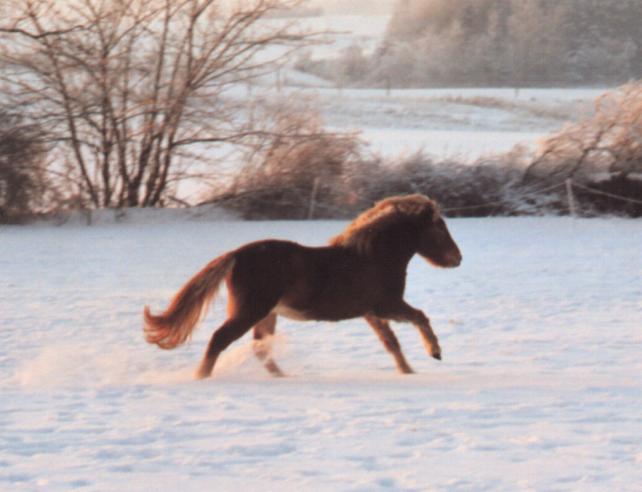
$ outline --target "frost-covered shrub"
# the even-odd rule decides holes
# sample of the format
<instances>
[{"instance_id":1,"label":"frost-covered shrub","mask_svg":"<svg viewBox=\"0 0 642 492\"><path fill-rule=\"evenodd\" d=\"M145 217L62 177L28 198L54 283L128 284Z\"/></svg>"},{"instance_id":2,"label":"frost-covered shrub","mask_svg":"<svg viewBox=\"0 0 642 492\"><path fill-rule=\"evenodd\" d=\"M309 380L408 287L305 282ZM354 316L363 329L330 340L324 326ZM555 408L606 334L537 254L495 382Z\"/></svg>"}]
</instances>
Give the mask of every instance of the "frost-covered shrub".
<instances>
[{"instance_id":1,"label":"frost-covered shrub","mask_svg":"<svg viewBox=\"0 0 642 492\"><path fill-rule=\"evenodd\" d=\"M594 115L576 123L568 124L558 132L543 140L535 157L527 169L526 179L563 179L569 177L582 180L595 179L596 174L628 176L635 173L642 173L642 83L631 83L605 94L596 100Z\"/></svg>"},{"instance_id":2,"label":"frost-covered shrub","mask_svg":"<svg viewBox=\"0 0 642 492\"><path fill-rule=\"evenodd\" d=\"M436 199L450 216L510 215L516 213L516 207L511 193L521 180L521 172L506 158L496 158L481 160L475 163L463 163L452 160L436 160L420 151L408 157L385 163L379 161L367 163L368 169L353 169L350 188L361 198L363 208L373 202L391 195L421 193Z\"/></svg>"},{"instance_id":3,"label":"frost-covered shrub","mask_svg":"<svg viewBox=\"0 0 642 492\"><path fill-rule=\"evenodd\" d=\"M243 170L237 177L232 187L213 200L249 219L296 219L332 217L342 216L342 202L347 193L344 170L362 159L361 142L355 133L333 133L325 130L318 113L308 109L294 110L286 104L276 115L276 125L259 146L252 151Z\"/></svg>"},{"instance_id":4,"label":"frost-covered shrub","mask_svg":"<svg viewBox=\"0 0 642 492\"><path fill-rule=\"evenodd\" d=\"M579 185L619 196L624 200L593 193L581 188L575 190L580 208L589 213L624 213L637 216L642 215L642 207L634 202L642 201L642 83L631 83L598 98L594 115L579 122L567 125L558 132L543 140L537 152L526 169L524 182L528 184L539 183L559 183L569 178Z\"/></svg>"}]
</instances>

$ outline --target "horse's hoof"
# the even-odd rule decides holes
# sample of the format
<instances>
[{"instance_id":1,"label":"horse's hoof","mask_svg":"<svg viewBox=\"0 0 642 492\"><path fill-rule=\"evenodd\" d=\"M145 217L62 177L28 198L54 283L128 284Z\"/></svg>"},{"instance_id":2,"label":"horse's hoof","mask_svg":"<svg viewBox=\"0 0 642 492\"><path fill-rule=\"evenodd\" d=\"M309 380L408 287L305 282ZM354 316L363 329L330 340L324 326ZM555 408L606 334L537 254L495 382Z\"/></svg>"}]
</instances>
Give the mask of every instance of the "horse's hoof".
<instances>
[{"instance_id":1,"label":"horse's hoof","mask_svg":"<svg viewBox=\"0 0 642 492\"><path fill-rule=\"evenodd\" d=\"M438 360L442 360L442 358L440 353L436 354L433 354L432 357Z\"/></svg>"},{"instance_id":2,"label":"horse's hoof","mask_svg":"<svg viewBox=\"0 0 642 492\"><path fill-rule=\"evenodd\" d=\"M194 379L197 380L201 380L210 377L210 374L207 373L199 370L194 375Z\"/></svg>"}]
</instances>

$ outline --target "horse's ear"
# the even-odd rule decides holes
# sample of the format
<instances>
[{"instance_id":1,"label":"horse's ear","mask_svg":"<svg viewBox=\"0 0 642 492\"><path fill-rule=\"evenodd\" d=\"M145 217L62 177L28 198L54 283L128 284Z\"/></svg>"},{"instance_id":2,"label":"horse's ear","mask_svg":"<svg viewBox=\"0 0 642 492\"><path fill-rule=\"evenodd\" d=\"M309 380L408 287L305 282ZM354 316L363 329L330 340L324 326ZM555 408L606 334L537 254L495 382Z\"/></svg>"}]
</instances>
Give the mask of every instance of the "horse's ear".
<instances>
[{"instance_id":1,"label":"horse's ear","mask_svg":"<svg viewBox=\"0 0 642 492\"><path fill-rule=\"evenodd\" d=\"M439 206L436 202L432 201L426 212L429 217L429 220L434 223L438 221L441 217L441 210Z\"/></svg>"},{"instance_id":2,"label":"horse's ear","mask_svg":"<svg viewBox=\"0 0 642 492\"><path fill-rule=\"evenodd\" d=\"M430 207L424 209L421 213L416 215L420 222L428 226L436 222L439 218L439 214L435 214L434 210Z\"/></svg>"}]
</instances>

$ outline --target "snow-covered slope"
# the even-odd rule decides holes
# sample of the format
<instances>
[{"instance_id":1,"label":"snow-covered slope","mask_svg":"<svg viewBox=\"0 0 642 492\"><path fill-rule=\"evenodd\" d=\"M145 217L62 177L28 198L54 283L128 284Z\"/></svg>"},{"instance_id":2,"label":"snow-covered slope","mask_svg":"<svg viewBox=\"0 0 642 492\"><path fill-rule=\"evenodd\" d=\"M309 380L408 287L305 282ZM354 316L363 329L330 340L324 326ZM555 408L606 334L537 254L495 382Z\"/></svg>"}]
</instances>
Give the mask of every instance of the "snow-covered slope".
<instances>
[{"instance_id":1,"label":"snow-covered slope","mask_svg":"<svg viewBox=\"0 0 642 492\"><path fill-rule=\"evenodd\" d=\"M291 377L272 380L252 357L248 337L231 346L210 380L196 382L190 379L214 327L224 319L224 292L190 344L173 351L162 351L144 342L141 330L141 307L162 308L181 284L212 257L248 241L270 236L320 245L344 226L339 222L289 223L187 222L15 227L0 228L0 490L417 490L638 490L642 479L642 360L639 353L642 342L642 229L638 221L614 219L500 218L448 221L465 259L457 270L435 270L418 258L410 264L407 299L430 314L445 356L441 363L426 356L412 326L395 325L408 359L419 373L408 377L395 374L392 361L363 320L353 320L335 324L280 320L276 348L279 362Z\"/></svg>"}]
</instances>

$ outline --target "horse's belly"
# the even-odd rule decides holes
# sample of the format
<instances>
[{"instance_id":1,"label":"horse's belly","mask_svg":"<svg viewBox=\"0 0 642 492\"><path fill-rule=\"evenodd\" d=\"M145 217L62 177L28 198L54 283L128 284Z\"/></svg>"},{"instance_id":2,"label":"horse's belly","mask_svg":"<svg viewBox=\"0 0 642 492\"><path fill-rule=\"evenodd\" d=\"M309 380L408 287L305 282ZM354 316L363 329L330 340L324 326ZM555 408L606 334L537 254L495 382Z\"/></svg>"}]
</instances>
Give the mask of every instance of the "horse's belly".
<instances>
[{"instance_id":1,"label":"horse's belly","mask_svg":"<svg viewBox=\"0 0 642 492\"><path fill-rule=\"evenodd\" d=\"M298 310L287 305L282 303L278 303L273 310L275 314L294 320L302 321L311 319L305 312Z\"/></svg>"},{"instance_id":2,"label":"horse's belly","mask_svg":"<svg viewBox=\"0 0 642 492\"><path fill-rule=\"evenodd\" d=\"M297 309L282 303L279 303L273 310L272 312L286 318L298 321L308 321L312 320L323 321L338 321L358 317L364 314L361 310L343 309L339 310L326 308L324 309L317 306L313 307L310 307L310 310L305 310Z\"/></svg>"},{"instance_id":3,"label":"horse's belly","mask_svg":"<svg viewBox=\"0 0 642 492\"><path fill-rule=\"evenodd\" d=\"M365 315L362 309L341 308L337 309L339 306L334 306L333 308L317 306L312 306L307 310L298 309L280 302L273 310L273 313L284 317L290 319L298 321L308 321L312 320L323 321L339 321L359 317Z\"/></svg>"}]
</instances>

